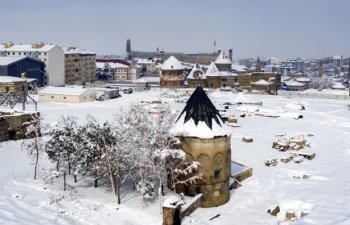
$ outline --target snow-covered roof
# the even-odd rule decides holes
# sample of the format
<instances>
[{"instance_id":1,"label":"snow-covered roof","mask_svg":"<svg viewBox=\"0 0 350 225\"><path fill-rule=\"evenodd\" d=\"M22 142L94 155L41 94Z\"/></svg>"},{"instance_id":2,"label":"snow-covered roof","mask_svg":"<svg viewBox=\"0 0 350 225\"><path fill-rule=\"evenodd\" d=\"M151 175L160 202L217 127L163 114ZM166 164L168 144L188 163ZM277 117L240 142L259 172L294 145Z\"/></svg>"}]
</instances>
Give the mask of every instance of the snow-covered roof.
<instances>
[{"instance_id":1,"label":"snow-covered roof","mask_svg":"<svg viewBox=\"0 0 350 225\"><path fill-rule=\"evenodd\" d=\"M193 67L189 75L188 74L188 79L206 79L206 76L199 63L196 63Z\"/></svg>"},{"instance_id":2,"label":"snow-covered roof","mask_svg":"<svg viewBox=\"0 0 350 225\"><path fill-rule=\"evenodd\" d=\"M85 95L96 94L97 92L95 90L87 89L79 87L57 87L49 86L39 91L39 94L47 94L66 95L75 95L73 96Z\"/></svg>"},{"instance_id":3,"label":"snow-covered roof","mask_svg":"<svg viewBox=\"0 0 350 225\"><path fill-rule=\"evenodd\" d=\"M285 81L284 84L288 86L299 87L305 86L305 84L294 80L289 80L291 81Z\"/></svg>"},{"instance_id":4,"label":"snow-covered roof","mask_svg":"<svg viewBox=\"0 0 350 225\"><path fill-rule=\"evenodd\" d=\"M218 69L214 62L210 62L212 63L209 65L209 67L206 72L206 76L220 76L219 70Z\"/></svg>"},{"instance_id":5,"label":"snow-covered roof","mask_svg":"<svg viewBox=\"0 0 350 225\"><path fill-rule=\"evenodd\" d=\"M238 77L238 74L227 71L219 71L219 75L222 76L228 77L229 76Z\"/></svg>"},{"instance_id":6,"label":"snow-covered roof","mask_svg":"<svg viewBox=\"0 0 350 225\"><path fill-rule=\"evenodd\" d=\"M229 58L228 55L226 55L224 51L221 51L219 55L215 61L215 64L232 64L232 62Z\"/></svg>"},{"instance_id":7,"label":"snow-covered roof","mask_svg":"<svg viewBox=\"0 0 350 225\"><path fill-rule=\"evenodd\" d=\"M65 48L63 49L65 54L85 54L94 55L97 53L86 51L86 50L73 47L69 47L71 48Z\"/></svg>"},{"instance_id":8,"label":"snow-covered roof","mask_svg":"<svg viewBox=\"0 0 350 225\"><path fill-rule=\"evenodd\" d=\"M137 64L155 64L157 60L157 58L151 58L149 59L139 59L137 62Z\"/></svg>"},{"instance_id":9,"label":"snow-covered roof","mask_svg":"<svg viewBox=\"0 0 350 225\"><path fill-rule=\"evenodd\" d=\"M336 82L332 85L332 89L343 90L345 90L345 87L342 83Z\"/></svg>"},{"instance_id":10,"label":"snow-covered roof","mask_svg":"<svg viewBox=\"0 0 350 225\"><path fill-rule=\"evenodd\" d=\"M33 52L31 51L40 52L47 52L54 48L57 45L47 44L43 44L43 46L42 47L34 48L33 49L33 45L29 44L15 44L10 47L5 48L4 44L1 44L0 47L0 51L11 51L20 52L18 51L25 52Z\"/></svg>"},{"instance_id":11,"label":"snow-covered roof","mask_svg":"<svg viewBox=\"0 0 350 225\"><path fill-rule=\"evenodd\" d=\"M181 113L171 131L175 136L190 137L195 137L199 138L208 139L221 136L229 136L226 126L221 117L219 113L208 97L205 92L201 87L197 87L187 102L186 106Z\"/></svg>"},{"instance_id":12,"label":"snow-covered roof","mask_svg":"<svg viewBox=\"0 0 350 225\"><path fill-rule=\"evenodd\" d=\"M8 65L20 60L26 57L0 57L0 65Z\"/></svg>"},{"instance_id":13,"label":"snow-covered roof","mask_svg":"<svg viewBox=\"0 0 350 225\"><path fill-rule=\"evenodd\" d=\"M231 67L231 69L237 72L246 72L248 69L246 66L237 64L232 64Z\"/></svg>"},{"instance_id":14,"label":"snow-covered roof","mask_svg":"<svg viewBox=\"0 0 350 225\"><path fill-rule=\"evenodd\" d=\"M295 79L297 80L295 81L302 82L310 82L310 79L306 77L300 77Z\"/></svg>"},{"instance_id":15,"label":"snow-covered roof","mask_svg":"<svg viewBox=\"0 0 350 225\"><path fill-rule=\"evenodd\" d=\"M25 79L16 77L10 76L0 76L0 83L5 83L18 82L22 82L27 80Z\"/></svg>"},{"instance_id":16,"label":"snow-covered roof","mask_svg":"<svg viewBox=\"0 0 350 225\"><path fill-rule=\"evenodd\" d=\"M163 64L161 67L162 70L183 70L184 68L180 62L180 61L177 60L174 56L170 56Z\"/></svg>"},{"instance_id":17,"label":"snow-covered roof","mask_svg":"<svg viewBox=\"0 0 350 225\"><path fill-rule=\"evenodd\" d=\"M266 86L271 84L271 83L265 80L261 79L255 82L251 82L251 84L260 85L265 85Z\"/></svg>"},{"instance_id":18,"label":"snow-covered roof","mask_svg":"<svg viewBox=\"0 0 350 225\"><path fill-rule=\"evenodd\" d=\"M105 64L108 64L111 69L117 69L115 68L119 69L117 68L126 69L130 67L126 65L121 63L105 62L96 62L96 68L103 69L105 66Z\"/></svg>"}]
</instances>

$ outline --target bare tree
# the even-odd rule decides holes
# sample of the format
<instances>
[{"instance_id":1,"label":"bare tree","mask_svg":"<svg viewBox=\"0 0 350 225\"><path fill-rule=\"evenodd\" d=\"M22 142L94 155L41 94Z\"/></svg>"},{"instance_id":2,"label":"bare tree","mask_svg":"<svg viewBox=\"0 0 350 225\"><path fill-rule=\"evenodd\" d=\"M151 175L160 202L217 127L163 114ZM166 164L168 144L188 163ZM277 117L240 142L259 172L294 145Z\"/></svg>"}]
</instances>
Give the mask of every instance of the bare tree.
<instances>
[{"instance_id":1,"label":"bare tree","mask_svg":"<svg viewBox=\"0 0 350 225\"><path fill-rule=\"evenodd\" d=\"M27 151L28 155L33 158L35 162L34 171L34 179L38 178L37 177L37 172L39 164L39 157L43 150L43 145L41 137L41 119L39 114L35 114L37 115L32 115L32 120L29 122L24 122L24 125L27 126L26 135L28 137L32 137L34 138L24 140L21 145L21 149L25 151Z\"/></svg>"}]
</instances>

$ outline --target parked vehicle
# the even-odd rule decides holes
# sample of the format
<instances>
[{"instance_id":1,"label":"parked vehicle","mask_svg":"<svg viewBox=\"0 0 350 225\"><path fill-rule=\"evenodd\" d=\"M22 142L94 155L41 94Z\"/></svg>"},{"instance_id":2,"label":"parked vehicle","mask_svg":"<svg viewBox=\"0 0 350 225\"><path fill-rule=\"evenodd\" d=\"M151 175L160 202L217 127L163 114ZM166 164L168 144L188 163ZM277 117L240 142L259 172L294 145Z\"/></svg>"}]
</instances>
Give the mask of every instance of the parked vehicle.
<instances>
[{"instance_id":1,"label":"parked vehicle","mask_svg":"<svg viewBox=\"0 0 350 225\"><path fill-rule=\"evenodd\" d=\"M97 100L102 101L115 98L121 97L120 92L119 94L119 89L105 89L107 90L102 90L98 91L98 93L96 99Z\"/></svg>"},{"instance_id":2,"label":"parked vehicle","mask_svg":"<svg viewBox=\"0 0 350 225\"><path fill-rule=\"evenodd\" d=\"M132 88L125 88L124 90L123 88L123 93L126 94L130 94L134 91L133 90Z\"/></svg>"}]
</instances>

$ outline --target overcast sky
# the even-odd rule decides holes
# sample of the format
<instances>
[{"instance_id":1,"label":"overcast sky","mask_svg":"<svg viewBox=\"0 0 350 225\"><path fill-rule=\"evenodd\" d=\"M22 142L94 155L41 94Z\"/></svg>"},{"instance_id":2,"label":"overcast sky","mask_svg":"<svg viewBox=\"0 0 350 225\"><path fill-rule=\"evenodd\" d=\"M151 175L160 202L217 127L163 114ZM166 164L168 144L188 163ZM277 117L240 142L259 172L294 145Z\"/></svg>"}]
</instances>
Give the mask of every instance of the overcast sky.
<instances>
[{"instance_id":1,"label":"overcast sky","mask_svg":"<svg viewBox=\"0 0 350 225\"><path fill-rule=\"evenodd\" d=\"M216 47L226 50L233 48L235 58L264 56L305 57L321 57L339 55L346 57L350 56L350 1L346 0L170 0L24 0L1 0L0 13L0 39L1 43L9 41L26 44L40 41L56 44L63 47L74 46L95 52L99 54L125 54L126 39L131 38L132 50L153 51L158 47L168 52L173 51L191 53L214 51L214 43L216 39Z\"/></svg>"}]
</instances>

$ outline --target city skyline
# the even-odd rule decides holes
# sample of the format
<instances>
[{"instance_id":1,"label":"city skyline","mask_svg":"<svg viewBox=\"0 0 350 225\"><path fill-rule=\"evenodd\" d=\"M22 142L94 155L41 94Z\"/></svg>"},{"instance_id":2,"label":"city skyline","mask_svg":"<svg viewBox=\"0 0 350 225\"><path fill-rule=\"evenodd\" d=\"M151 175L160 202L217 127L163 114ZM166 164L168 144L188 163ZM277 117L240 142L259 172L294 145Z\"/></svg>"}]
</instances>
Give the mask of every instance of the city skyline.
<instances>
[{"instance_id":1,"label":"city skyline","mask_svg":"<svg viewBox=\"0 0 350 225\"><path fill-rule=\"evenodd\" d=\"M255 57L259 56L266 57L273 56L315 58L337 55L349 56L350 43L347 39L350 31L346 30L350 16L347 11L350 7L350 2L345 0L328 1L324 0L312 0L308 1L298 0L288 0L284 1L272 0L231 1L227 0L213 1L206 0L200 1L187 1L183 0L173 1L152 0L148 1L137 0L131 1L94 0L56 1L32 0L28 1L12 0L4 0L0 12L0 20L2 24L0 39L1 43L12 41L16 43L28 44L41 41L58 45L64 47L74 46L101 54L110 54L125 55L126 41L130 37L132 50L145 51L155 51L157 47L167 52L183 52L187 53L212 52L218 49L233 49L234 58Z\"/></svg>"}]
</instances>

